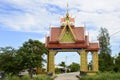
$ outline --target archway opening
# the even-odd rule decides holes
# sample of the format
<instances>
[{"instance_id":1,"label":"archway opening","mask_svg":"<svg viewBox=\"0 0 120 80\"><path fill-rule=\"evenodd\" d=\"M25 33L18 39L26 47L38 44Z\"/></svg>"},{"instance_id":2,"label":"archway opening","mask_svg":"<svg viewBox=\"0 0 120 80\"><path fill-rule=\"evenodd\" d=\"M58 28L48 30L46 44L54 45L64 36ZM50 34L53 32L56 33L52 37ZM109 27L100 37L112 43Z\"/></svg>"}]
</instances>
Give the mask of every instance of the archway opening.
<instances>
[{"instance_id":1,"label":"archway opening","mask_svg":"<svg viewBox=\"0 0 120 80\"><path fill-rule=\"evenodd\" d=\"M58 52L55 56L55 73L60 73L71 72L75 72L80 71L80 55L76 52Z\"/></svg>"},{"instance_id":2,"label":"archway opening","mask_svg":"<svg viewBox=\"0 0 120 80\"><path fill-rule=\"evenodd\" d=\"M93 59L92 52L89 51L87 55L87 61L88 67L88 71L92 71L93 69Z\"/></svg>"}]
</instances>

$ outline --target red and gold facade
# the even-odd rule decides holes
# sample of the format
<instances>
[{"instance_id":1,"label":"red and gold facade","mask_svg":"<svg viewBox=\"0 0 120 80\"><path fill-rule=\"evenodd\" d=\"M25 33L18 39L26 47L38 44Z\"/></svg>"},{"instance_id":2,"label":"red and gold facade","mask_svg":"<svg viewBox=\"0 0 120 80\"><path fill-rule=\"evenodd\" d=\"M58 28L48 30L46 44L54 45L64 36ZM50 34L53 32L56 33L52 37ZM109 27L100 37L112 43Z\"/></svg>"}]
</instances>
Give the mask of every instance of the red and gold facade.
<instances>
[{"instance_id":1,"label":"red and gold facade","mask_svg":"<svg viewBox=\"0 0 120 80\"><path fill-rule=\"evenodd\" d=\"M62 18L61 19L61 26L59 27L52 27L50 31L50 36L46 37L46 41L45 46L49 49L48 60L48 72L53 72L54 74L54 55L61 50L62 52L62 49L67 50L67 51L72 49L74 52L74 50L78 52L80 54L81 58L81 71L87 72L87 65L86 61L87 57L86 57L88 52L91 51L94 56L93 57L93 61L94 59L95 63L92 63L96 66L92 69L95 71L98 71L98 55L97 53L99 49L99 44L96 42L93 43L89 42L89 36L85 34L85 26L77 27L74 25L75 20L74 19L74 18L69 17L69 15L67 12L66 17ZM97 64L96 62L97 60Z\"/></svg>"},{"instance_id":2,"label":"red and gold facade","mask_svg":"<svg viewBox=\"0 0 120 80\"><path fill-rule=\"evenodd\" d=\"M65 20L65 18L63 18L60 20L62 21L60 22L65 24L66 22L66 25L62 25L59 27L52 27L50 33L50 37L49 35L46 39L46 46L48 49L55 48L65 48L69 49L74 48L82 48L88 50L99 50L99 44L97 43L93 43L89 42L89 36L87 35L85 35L85 26L81 27L76 27L70 22L74 22L74 18L70 18L69 22L67 23ZM65 29L66 28L68 27L70 30L70 31L74 38L74 42L66 42L64 43L60 42L60 38L64 35Z\"/></svg>"}]
</instances>

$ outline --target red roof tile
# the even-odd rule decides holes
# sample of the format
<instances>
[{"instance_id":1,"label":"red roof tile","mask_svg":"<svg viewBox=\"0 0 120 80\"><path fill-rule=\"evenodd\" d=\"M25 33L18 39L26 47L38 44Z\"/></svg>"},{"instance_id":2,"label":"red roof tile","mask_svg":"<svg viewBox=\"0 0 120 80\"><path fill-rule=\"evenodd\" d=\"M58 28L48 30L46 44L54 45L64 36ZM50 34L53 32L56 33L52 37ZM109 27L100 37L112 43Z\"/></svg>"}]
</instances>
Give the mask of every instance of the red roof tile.
<instances>
[{"instance_id":1,"label":"red roof tile","mask_svg":"<svg viewBox=\"0 0 120 80\"><path fill-rule=\"evenodd\" d=\"M70 22L75 22L75 19L70 17L69 18ZM63 22L65 22L65 18L61 18L61 22L60 20L61 24Z\"/></svg>"},{"instance_id":2,"label":"red roof tile","mask_svg":"<svg viewBox=\"0 0 120 80\"><path fill-rule=\"evenodd\" d=\"M65 18L61 18L61 22L60 20L61 24L63 22L65 22Z\"/></svg>"},{"instance_id":3,"label":"red roof tile","mask_svg":"<svg viewBox=\"0 0 120 80\"><path fill-rule=\"evenodd\" d=\"M74 18L70 18L70 22L75 22Z\"/></svg>"},{"instance_id":4,"label":"red roof tile","mask_svg":"<svg viewBox=\"0 0 120 80\"><path fill-rule=\"evenodd\" d=\"M77 27L73 28L73 30L78 42L82 42L85 41L84 28L85 27Z\"/></svg>"},{"instance_id":5,"label":"red roof tile","mask_svg":"<svg viewBox=\"0 0 120 80\"><path fill-rule=\"evenodd\" d=\"M50 42L57 42L58 40L58 38L60 34L62 29L57 27L55 28L56 27L52 28L51 29L50 38Z\"/></svg>"},{"instance_id":6,"label":"red roof tile","mask_svg":"<svg viewBox=\"0 0 120 80\"><path fill-rule=\"evenodd\" d=\"M72 28L74 35L76 36L77 42L84 42L85 41L84 28L85 27L74 27L76 28ZM53 28L51 28L50 41L51 42L57 42L58 40L58 38L63 28L55 27Z\"/></svg>"},{"instance_id":7,"label":"red roof tile","mask_svg":"<svg viewBox=\"0 0 120 80\"><path fill-rule=\"evenodd\" d=\"M89 47L88 45L87 50L99 50L99 44L97 43L89 43Z\"/></svg>"}]
</instances>

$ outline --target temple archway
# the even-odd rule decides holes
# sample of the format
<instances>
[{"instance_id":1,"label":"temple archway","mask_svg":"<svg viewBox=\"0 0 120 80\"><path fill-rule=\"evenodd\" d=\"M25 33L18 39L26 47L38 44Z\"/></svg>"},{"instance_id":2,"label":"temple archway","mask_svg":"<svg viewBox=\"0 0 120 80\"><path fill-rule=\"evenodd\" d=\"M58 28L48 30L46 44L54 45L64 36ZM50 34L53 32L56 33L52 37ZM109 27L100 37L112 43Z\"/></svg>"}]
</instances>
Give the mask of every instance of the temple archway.
<instances>
[{"instance_id":1,"label":"temple archway","mask_svg":"<svg viewBox=\"0 0 120 80\"><path fill-rule=\"evenodd\" d=\"M55 56L55 65L57 65L63 61L63 63L64 61L67 66L71 64L73 63L71 62L74 62L80 64L80 57L78 53L76 52L58 52Z\"/></svg>"},{"instance_id":2,"label":"temple archway","mask_svg":"<svg viewBox=\"0 0 120 80\"><path fill-rule=\"evenodd\" d=\"M64 72L71 72L72 71L73 72L73 70L70 69L69 66L74 63L74 64L79 64L79 66L80 66L80 55L77 52L59 52L55 55L55 60L54 61L55 61L55 69L59 70L61 73L64 73ZM59 65L64 62L65 66L64 65ZM80 67L77 68L78 70L80 70ZM60 68L60 69L59 69ZM79 68L79 69L78 68ZM61 70L61 71L60 70Z\"/></svg>"},{"instance_id":3,"label":"temple archway","mask_svg":"<svg viewBox=\"0 0 120 80\"><path fill-rule=\"evenodd\" d=\"M61 23L60 27L51 27L50 34L51 35L46 37L46 41L45 45L47 49L48 47L49 52L48 54L48 58L47 71L52 73L55 74L55 64L54 59L55 61L55 55L59 52L78 52L81 58L80 59L81 68L80 66L80 72L89 74L90 73L94 73L98 72L98 53L97 53L99 49L99 45L98 42L94 42L94 43L89 42L89 35L86 35L85 32L85 26L77 27L75 27L74 22L75 22L74 18L72 18L70 17L68 12L67 11L66 16L67 17L61 18ZM87 58L88 52L91 52L92 54L92 69L90 72L88 69Z\"/></svg>"}]
</instances>

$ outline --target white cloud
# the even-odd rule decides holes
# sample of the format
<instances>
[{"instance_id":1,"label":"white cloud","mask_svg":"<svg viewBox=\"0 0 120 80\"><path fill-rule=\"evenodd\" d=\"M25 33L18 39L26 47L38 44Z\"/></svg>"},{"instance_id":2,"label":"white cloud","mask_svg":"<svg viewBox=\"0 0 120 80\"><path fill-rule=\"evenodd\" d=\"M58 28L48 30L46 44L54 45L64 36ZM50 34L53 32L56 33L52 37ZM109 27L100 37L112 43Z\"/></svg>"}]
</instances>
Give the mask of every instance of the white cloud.
<instances>
[{"instance_id":1,"label":"white cloud","mask_svg":"<svg viewBox=\"0 0 120 80\"><path fill-rule=\"evenodd\" d=\"M120 0L56 0L33 0L16 0L8 1L10 0L8 0L0 1L1 2L5 3L1 5L7 4L13 8L21 10L22 11L13 11L15 10L4 11L7 13L5 14L0 13L0 23L7 25L2 27L6 27L12 30L22 31L35 32L39 32L45 34L47 33L48 35L49 26L50 24L54 26L58 26L59 24L59 17L64 16L64 15L59 14L65 12L67 3L69 4L69 12L74 18L76 15L76 26L78 26L84 23L86 23L87 27L86 25L87 28L91 27L95 29L91 30L93 29L88 29L91 39L91 40L95 40L97 35L100 28L100 27L104 27L107 28L110 34L110 35L118 31L120 31L120 4L119 6ZM117 34L117 35L112 38L111 39L112 45L118 43L118 40L120 40L120 33ZM1 8L0 11L2 10L2 11L6 8ZM5 7L4 5L3 7ZM57 9L57 13L56 11ZM46 6L47 5L49 6Z\"/></svg>"}]
</instances>

